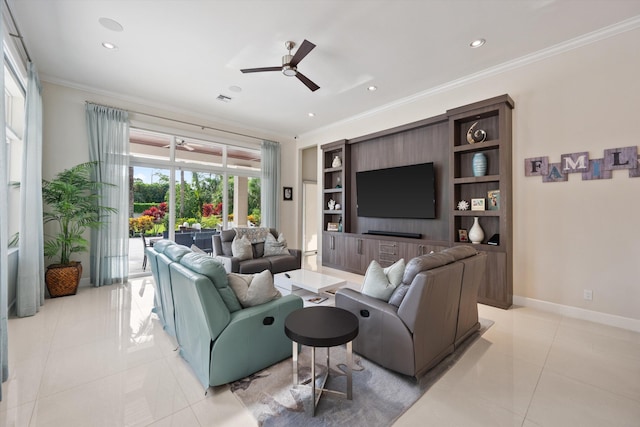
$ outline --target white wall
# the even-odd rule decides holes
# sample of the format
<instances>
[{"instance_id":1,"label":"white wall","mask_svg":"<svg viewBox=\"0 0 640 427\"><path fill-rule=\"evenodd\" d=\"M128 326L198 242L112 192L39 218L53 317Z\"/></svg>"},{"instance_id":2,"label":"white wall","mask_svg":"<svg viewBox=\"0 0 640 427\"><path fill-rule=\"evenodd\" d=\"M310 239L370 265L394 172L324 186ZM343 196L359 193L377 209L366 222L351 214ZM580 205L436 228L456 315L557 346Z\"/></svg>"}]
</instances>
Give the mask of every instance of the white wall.
<instances>
[{"instance_id":1,"label":"white wall","mask_svg":"<svg viewBox=\"0 0 640 427\"><path fill-rule=\"evenodd\" d=\"M637 214L640 210L640 178L629 179L627 171L614 171L612 180L582 181L578 173L570 176L568 182L543 184L539 177L524 177L524 158L549 155L550 161L559 162L561 154L587 151L593 159L602 157L604 149L640 145L638 137L638 115L640 100L640 58L637 43L640 38L640 30L636 29L559 54L434 93L417 96L409 102L314 133L298 136L300 148L359 136L444 113L448 109L507 93L515 100L513 141L514 261L514 295L640 320L640 249L637 236ZM593 301L583 301L583 289L593 289Z\"/></svg>"},{"instance_id":2,"label":"white wall","mask_svg":"<svg viewBox=\"0 0 640 427\"><path fill-rule=\"evenodd\" d=\"M43 81L43 179L49 179L60 171L75 165L89 160L88 140L85 117L85 101L93 102L133 111L137 111L199 124L261 137L275 141L282 140L276 135L260 135L254 130L250 130L227 127L209 120L176 112L167 111L116 97L63 86ZM282 142L282 186L294 186L294 202L282 202L282 189L279 190L281 213L280 228L292 247L300 247L300 237L298 231L295 199L300 200L299 186L294 185L297 167L297 149L294 142ZM182 130L185 135L196 137L213 137L219 140L224 140L226 134L168 121L150 118L139 114L130 114L130 120L139 123L148 123L161 128ZM83 274L84 279L89 276L89 256L85 252L77 257L85 266ZM259 141L247 138L241 138L240 145L259 147Z\"/></svg>"}]
</instances>

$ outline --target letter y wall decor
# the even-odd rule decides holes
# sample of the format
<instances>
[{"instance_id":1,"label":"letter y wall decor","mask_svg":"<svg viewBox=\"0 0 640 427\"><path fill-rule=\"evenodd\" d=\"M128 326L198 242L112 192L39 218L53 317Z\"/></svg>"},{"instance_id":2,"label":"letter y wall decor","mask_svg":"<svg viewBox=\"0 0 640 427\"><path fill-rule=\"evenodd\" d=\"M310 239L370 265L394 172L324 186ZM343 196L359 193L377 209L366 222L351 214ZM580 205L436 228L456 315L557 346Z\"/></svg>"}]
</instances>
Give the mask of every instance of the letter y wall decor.
<instances>
[{"instance_id":1,"label":"letter y wall decor","mask_svg":"<svg viewBox=\"0 0 640 427\"><path fill-rule=\"evenodd\" d=\"M540 157L526 158L524 162L525 170L525 176L541 176L543 182L562 182L568 180L568 175L574 173L581 173L582 180L612 179L612 170L623 169L629 169L629 178L640 177L640 160L638 156L637 146L619 148L605 149L603 158L589 159L589 152L580 152L561 155L560 162L550 164L548 156Z\"/></svg>"}]
</instances>

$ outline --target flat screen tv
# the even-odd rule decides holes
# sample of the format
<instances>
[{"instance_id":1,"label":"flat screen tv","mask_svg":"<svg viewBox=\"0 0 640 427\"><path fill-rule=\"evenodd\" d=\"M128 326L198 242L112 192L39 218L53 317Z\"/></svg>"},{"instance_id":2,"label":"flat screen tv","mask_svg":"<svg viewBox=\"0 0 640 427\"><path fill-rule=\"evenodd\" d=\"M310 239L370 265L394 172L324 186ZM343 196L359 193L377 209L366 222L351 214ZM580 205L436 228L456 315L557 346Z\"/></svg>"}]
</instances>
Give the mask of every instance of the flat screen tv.
<instances>
[{"instance_id":1,"label":"flat screen tv","mask_svg":"<svg viewBox=\"0 0 640 427\"><path fill-rule=\"evenodd\" d=\"M435 177L433 162L406 166L356 172L357 216L362 217L424 219L436 219L435 204Z\"/></svg>"}]
</instances>

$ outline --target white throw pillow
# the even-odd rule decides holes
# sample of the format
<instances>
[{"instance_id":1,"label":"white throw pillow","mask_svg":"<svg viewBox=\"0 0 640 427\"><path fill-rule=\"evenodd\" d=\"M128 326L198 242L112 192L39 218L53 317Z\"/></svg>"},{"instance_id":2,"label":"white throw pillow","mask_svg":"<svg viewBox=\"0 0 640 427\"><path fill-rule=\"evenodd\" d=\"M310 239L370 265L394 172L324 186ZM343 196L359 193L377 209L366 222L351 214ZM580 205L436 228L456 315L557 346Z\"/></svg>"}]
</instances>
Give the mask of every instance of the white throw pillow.
<instances>
[{"instance_id":1,"label":"white throw pillow","mask_svg":"<svg viewBox=\"0 0 640 427\"><path fill-rule=\"evenodd\" d=\"M405 267L405 259L401 259L392 265L383 269L377 261L372 261L367 269L364 280L362 290L362 294L385 301L388 301L396 287L401 283Z\"/></svg>"},{"instance_id":2,"label":"white throw pillow","mask_svg":"<svg viewBox=\"0 0 640 427\"><path fill-rule=\"evenodd\" d=\"M236 238L233 239L231 247L232 251L232 255L240 260L247 260L253 258L253 252L251 243L246 236L242 236L240 239Z\"/></svg>"},{"instance_id":3,"label":"white throw pillow","mask_svg":"<svg viewBox=\"0 0 640 427\"><path fill-rule=\"evenodd\" d=\"M263 272L254 274L248 274L228 273L229 285L236 295L241 305L245 308L263 304L277 298L281 297L280 292L275 288L272 273L268 270L264 270Z\"/></svg>"},{"instance_id":4,"label":"white throw pillow","mask_svg":"<svg viewBox=\"0 0 640 427\"><path fill-rule=\"evenodd\" d=\"M270 232L265 240L264 247L264 255L265 257L277 255L291 255L287 247L287 242L282 233L280 233L277 240Z\"/></svg>"}]
</instances>

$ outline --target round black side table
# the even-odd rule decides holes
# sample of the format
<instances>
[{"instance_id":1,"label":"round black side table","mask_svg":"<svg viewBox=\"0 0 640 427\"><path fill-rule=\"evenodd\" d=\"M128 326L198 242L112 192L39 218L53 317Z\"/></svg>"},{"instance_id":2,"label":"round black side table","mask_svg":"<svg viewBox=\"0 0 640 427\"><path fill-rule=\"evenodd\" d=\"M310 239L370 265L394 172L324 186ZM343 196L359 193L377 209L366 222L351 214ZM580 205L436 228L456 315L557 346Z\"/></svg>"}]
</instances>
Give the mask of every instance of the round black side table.
<instances>
[{"instance_id":1,"label":"round black side table","mask_svg":"<svg viewBox=\"0 0 640 427\"><path fill-rule=\"evenodd\" d=\"M359 323L357 317L349 311L340 308L328 306L318 306L299 309L289 314L285 321L285 333L293 342L293 382L294 386L298 385L298 344L312 347L311 372L313 411L314 417L318 402L323 392L352 399L352 365L353 361L352 348L352 341L358 334ZM330 369L329 347L346 344L347 355L347 380L346 393L324 388ZM327 371L321 382L320 388L316 391L315 370L315 353L316 347L327 347Z\"/></svg>"}]
</instances>

